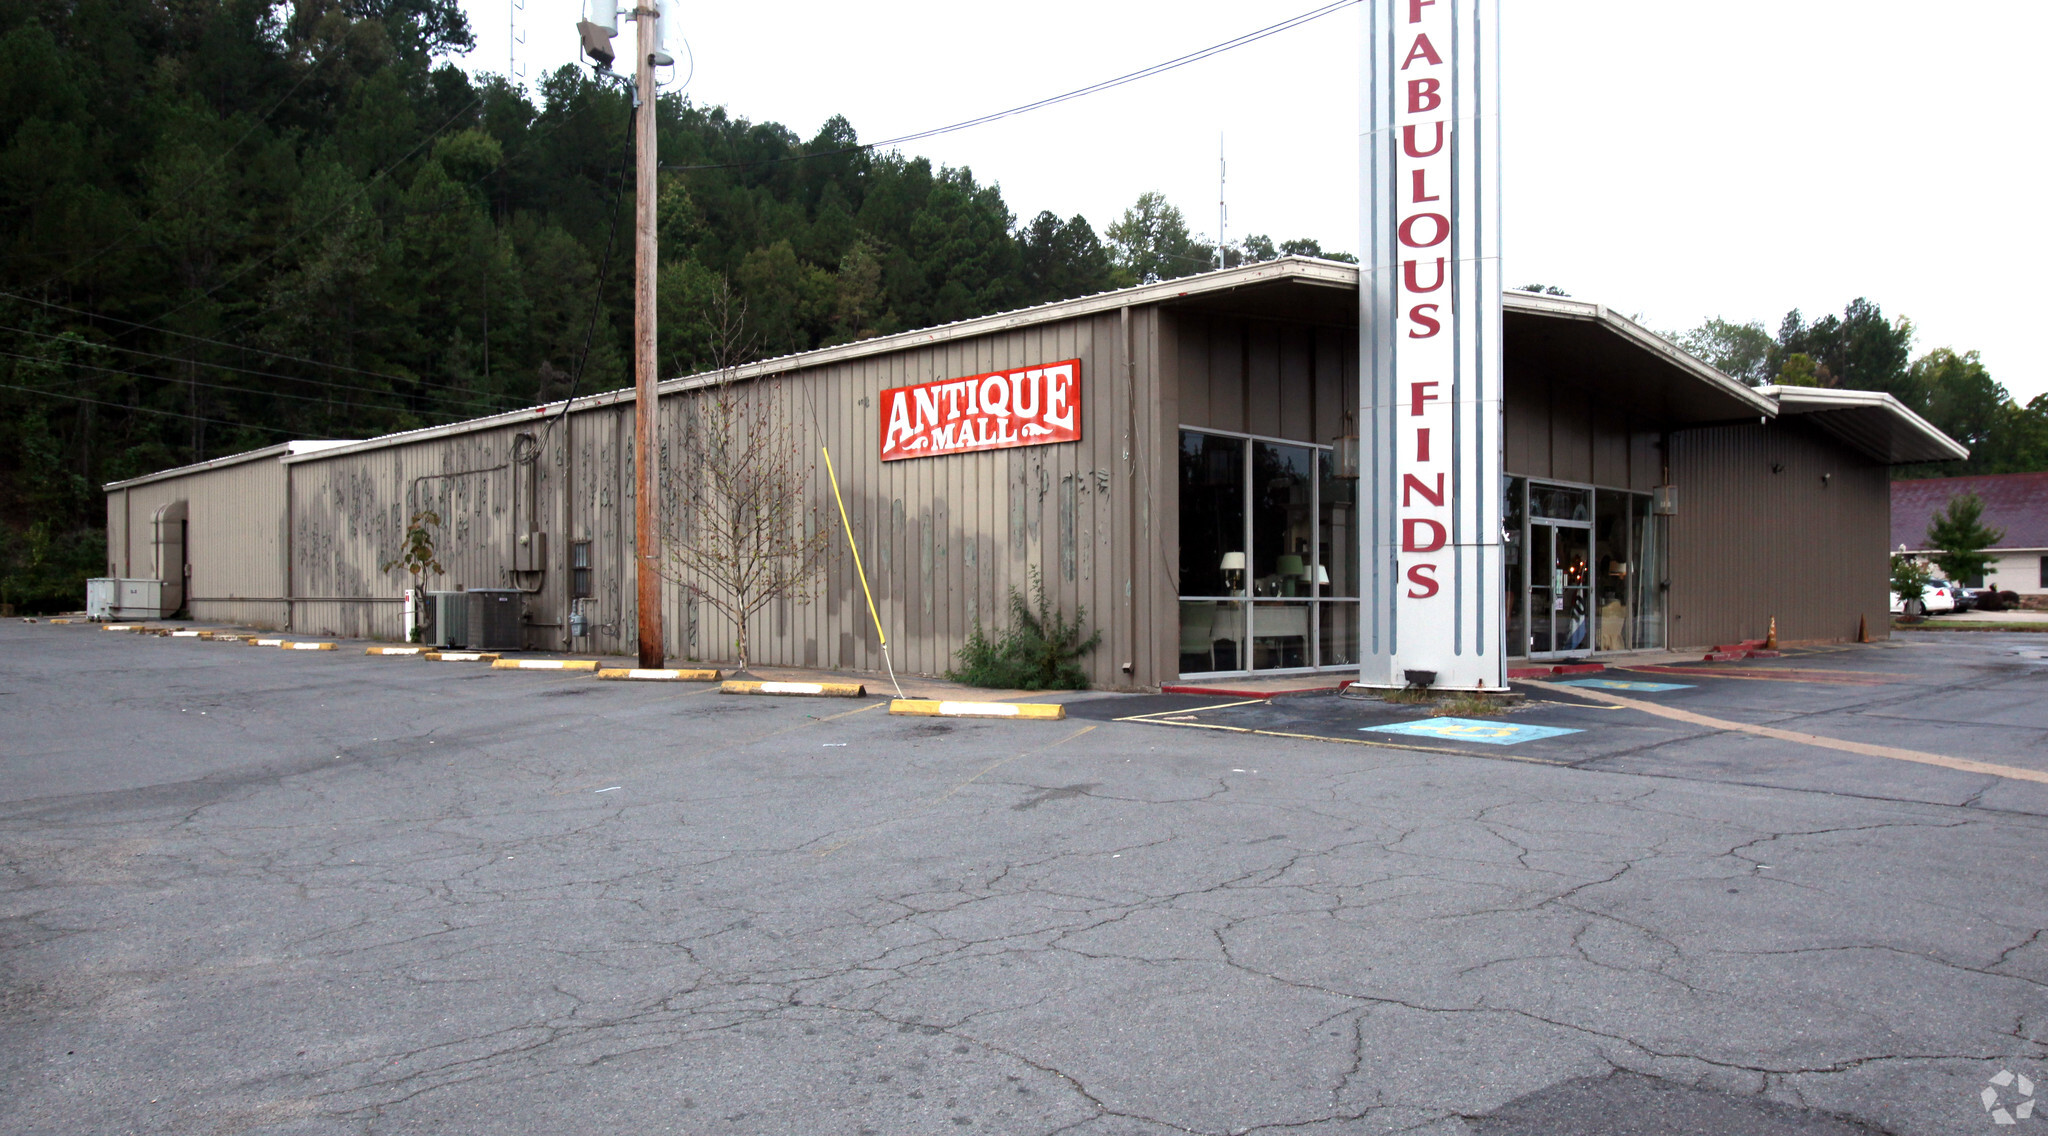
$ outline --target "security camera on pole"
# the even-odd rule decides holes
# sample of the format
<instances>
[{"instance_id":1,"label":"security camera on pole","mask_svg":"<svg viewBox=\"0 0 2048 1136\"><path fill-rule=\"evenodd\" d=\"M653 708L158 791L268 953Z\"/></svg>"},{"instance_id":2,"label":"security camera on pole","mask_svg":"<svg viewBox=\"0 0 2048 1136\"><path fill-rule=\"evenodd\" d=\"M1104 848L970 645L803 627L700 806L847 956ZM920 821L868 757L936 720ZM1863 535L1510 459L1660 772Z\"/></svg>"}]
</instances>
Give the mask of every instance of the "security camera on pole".
<instances>
[{"instance_id":1,"label":"security camera on pole","mask_svg":"<svg viewBox=\"0 0 2048 1136\"><path fill-rule=\"evenodd\" d=\"M658 515L656 468L659 459L656 328L658 158L656 146L657 67L673 67L673 55L662 48L662 0L639 0L631 9L616 8L616 0L586 0L585 18L577 24L584 51L606 75L615 57L612 46L619 14L635 22L635 72L633 84L633 143L635 150L635 217L634 360L636 423L634 452L636 592L639 666L660 669L665 661L659 565L661 550Z\"/></svg>"},{"instance_id":2,"label":"security camera on pole","mask_svg":"<svg viewBox=\"0 0 2048 1136\"><path fill-rule=\"evenodd\" d=\"M1365 567L1360 683L1364 686L1502 690L1505 678L1503 540L1498 0L1369 0L1361 15L1365 33L1361 135L1362 240L1369 254L1361 289L1362 563Z\"/></svg>"}]
</instances>

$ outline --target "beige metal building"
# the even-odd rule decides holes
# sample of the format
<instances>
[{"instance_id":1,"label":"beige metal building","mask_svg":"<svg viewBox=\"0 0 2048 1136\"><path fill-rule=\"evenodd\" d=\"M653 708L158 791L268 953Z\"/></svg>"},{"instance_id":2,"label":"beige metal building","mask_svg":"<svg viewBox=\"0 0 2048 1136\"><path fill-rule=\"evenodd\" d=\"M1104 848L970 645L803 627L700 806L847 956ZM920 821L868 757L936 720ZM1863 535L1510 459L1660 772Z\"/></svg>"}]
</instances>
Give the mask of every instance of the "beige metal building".
<instances>
[{"instance_id":1,"label":"beige metal building","mask_svg":"<svg viewBox=\"0 0 2048 1136\"><path fill-rule=\"evenodd\" d=\"M1054 600L1103 633L1088 670L1098 687L1151 688L1187 675L1355 669L1358 657L1359 497L1353 469L1358 401L1358 271L1348 265L1292 257L746 365L726 377L775 400L791 424L816 524L839 528L818 448L828 445L898 670L944 672L975 622L1004 623L1006 594L1038 567ZM1602 306L1510 292L1505 315L1508 642L1530 658L1574 657L1759 637L1774 615L1783 639L1841 639L1886 629L1887 465L1964 457L1961 448L1887 396L1749 389ZM431 508L444 575L427 588L521 588L527 647L618 654L633 650L633 392L627 391L354 443L296 443L108 485L110 575L189 573L189 614L318 634L403 639L406 572L395 564L411 516ZM981 450L884 460L900 388L972 377L1006 399L1000 376L1033 374L1063 360L1077 363L1076 440ZM813 603L775 605L753 637L759 663L880 670L879 646L843 536L836 536ZM733 631L682 578L665 588L668 652L675 658L726 659ZM714 375L662 384L660 478L665 529L684 533L676 442ZM183 550L166 552L166 519L183 507ZM588 614L588 634L572 635L572 609Z\"/></svg>"}]
</instances>

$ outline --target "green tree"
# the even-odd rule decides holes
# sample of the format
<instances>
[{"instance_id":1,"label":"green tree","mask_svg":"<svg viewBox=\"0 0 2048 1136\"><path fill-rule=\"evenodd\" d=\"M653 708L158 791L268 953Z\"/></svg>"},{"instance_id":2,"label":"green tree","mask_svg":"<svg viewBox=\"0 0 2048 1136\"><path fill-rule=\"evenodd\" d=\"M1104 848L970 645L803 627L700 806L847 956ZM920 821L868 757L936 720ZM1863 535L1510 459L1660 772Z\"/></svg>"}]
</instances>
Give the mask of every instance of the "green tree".
<instances>
[{"instance_id":1,"label":"green tree","mask_svg":"<svg viewBox=\"0 0 2048 1136\"><path fill-rule=\"evenodd\" d=\"M1092 294L1112 288L1110 255L1084 217L1077 215L1064 221L1051 212L1041 212L1019 235L1021 276L1025 303L1040 303Z\"/></svg>"},{"instance_id":2,"label":"green tree","mask_svg":"<svg viewBox=\"0 0 2048 1136\"><path fill-rule=\"evenodd\" d=\"M1774 381L1778 386L1821 387L1833 386L1832 377L1823 364L1819 364L1809 354L1795 352L1786 356Z\"/></svg>"},{"instance_id":3,"label":"green tree","mask_svg":"<svg viewBox=\"0 0 2048 1136\"><path fill-rule=\"evenodd\" d=\"M1878 304L1860 297L1846 306L1841 316L1829 315L1808 325L1798 309L1789 312L1781 323L1777 340L1765 363L1766 374L1782 374L1791 354L1805 354L1813 358L1816 376L1828 376L1817 385L1884 391L1892 394L1909 407L1920 411L1925 401L1907 371L1914 328L1908 319L1887 320Z\"/></svg>"},{"instance_id":4,"label":"green tree","mask_svg":"<svg viewBox=\"0 0 2048 1136\"><path fill-rule=\"evenodd\" d=\"M1341 251L1325 250L1317 240L1310 238L1298 238L1281 242L1279 246L1279 254L1285 256L1302 256L1355 264L1359 261L1355 255Z\"/></svg>"},{"instance_id":5,"label":"green tree","mask_svg":"<svg viewBox=\"0 0 2048 1136\"><path fill-rule=\"evenodd\" d=\"M1761 321L1741 325L1716 316L1695 328L1676 337L1677 342L1691 354L1709 363L1725 374L1755 387L1773 380L1766 367L1774 342Z\"/></svg>"},{"instance_id":6,"label":"green tree","mask_svg":"<svg viewBox=\"0 0 2048 1136\"><path fill-rule=\"evenodd\" d=\"M1972 492L1951 497L1943 511L1936 513L1930 521L1926 536L1927 545L1936 550L1933 560L1947 579L1981 587L1984 573L1994 558L1983 550L1995 545L2005 537L2003 530L1991 528L1981 523L1985 503Z\"/></svg>"},{"instance_id":7,"label":"green tree","mask_svg":"<svg viewBox=\"0 0 2048 1136\"><path fill-rule=\"evenodd\" d=\"M2003 431L2013 410L2007 390L1992 379L1975 350L1960 355L1948 348L1938 348L1915 361L1909 369L1909 379L1923 397L1923 412L1935 426L1974 451L1982 449Z\"/></svg>"},{"instance_id":8,"label":"green tree","mask_svg":"<svg viewBox=\"0 0 2048 1136\"><path fill-rule=\"evenodd\" d=\"M1202 272L1215 266L1215 250L1191 237L1183 213L1168 202L1162 193L1147 191L1106 230L1116 282L1119 286L1154 282Z\"/></svg>"},{"instance_id":9,"label":"green tree","mask_svg":"<svg viewBox=\"0 0 2048 1136\"><path fill-rule=\"evenodd\" d=\"M461 0L308 0L302 3L0 0L0 294L0 416L0 585L15 603L78 603L84 577L104 571L102 482L297 437L359 438L626 386L632 346L630 96L577 68L563 67L528 86L457 65L473 40ZM1112 251L1085 218L1045 215L1020 228L997 186L921 157L861 150L851 123L835 115L810 136L671 94L651 108L665 166L658 188L661 365L670 375L711 368L739 313L745 340L764 353L796 351L1105 290L1117 271ZM1206 269L1214 257L1153 194L1143 252L1148 279Z\"/></svg>"}]
</instances>

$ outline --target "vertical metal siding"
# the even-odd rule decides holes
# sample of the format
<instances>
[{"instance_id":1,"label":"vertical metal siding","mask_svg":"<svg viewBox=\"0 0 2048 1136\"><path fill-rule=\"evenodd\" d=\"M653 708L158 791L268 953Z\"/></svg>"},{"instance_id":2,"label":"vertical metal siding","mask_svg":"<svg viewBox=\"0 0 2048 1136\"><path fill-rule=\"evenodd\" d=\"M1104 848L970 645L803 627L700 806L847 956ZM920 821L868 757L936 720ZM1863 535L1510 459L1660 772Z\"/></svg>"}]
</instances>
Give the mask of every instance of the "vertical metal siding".
<instances>
[{"instance_id":1,"label":"vertical metal siding","mask_svg":"<svg viewBox=\"0 0 2048 1136\"><path fill-rule=\"evenodd\" d=\"M188 505L186 559L192 570L186 605L195 620L273 628L283 626L285 612L281 549L285 475L280 460L270 457L219 466L116 490L109 494L108 560L115 573L146 577L155 572L150 521L160 507L182 501Z\"/></svg>"},{"instance_id":2,"label":"vertical metal siding","mask_svg":"<svg viewBox=\"0 0 2048 1136\"><path fill-rule=\"evenodd\" d=\"M906 673L938 674L950 668L976 621L994 633L1009 624L1007 594L1028 591L1031 567L1041 569L1048 597L1070 615L1085 605L1089 627L1103 632L1103 643L1085 663L1095 686L1116 687L1143 681L1153 649L1139 650L1133 635L1157 638L1144 619L1133 632L1132 606L1141 601L1130 563L1131 543L1117 539L1143 521L1132 500L1129 447L1132 397L1120 313L1111 312L787 373L762 381L780 402L796 438L814 517L834 533L819 593L811 604L772 607L756 630L751 657L766 666L824 665L878 672L884 663L817 450L829 444L895 667ZM880 391L892 387L1069 359L1082 360L1081 442L883 463L878 453ZM669 649L680 657L729 658L735 628L678 582L668 588ZM663 424L672 437L697 396L685 391L665 397ZM1137 406L1152 406L1152 377L1138 366ZM686 642L692 618L698 639Z\"/></svg>"},{"instance_id":3,"label":"vertical metal siding","mask_svg":"<svg viewBox=\"0 0 2048 1136\"><path fill-rule=\"evenodd\" d=\"M1672 435L1670 457L1679 510L1670 520L1670 641L1676 646L1704 646L1762 637L1775 615L1782 641L1854 639L1861 619L1875 639L1888 634L1888 469L1789 417L1768 423L1680 431Z\"/></svg>"}]
</instances>

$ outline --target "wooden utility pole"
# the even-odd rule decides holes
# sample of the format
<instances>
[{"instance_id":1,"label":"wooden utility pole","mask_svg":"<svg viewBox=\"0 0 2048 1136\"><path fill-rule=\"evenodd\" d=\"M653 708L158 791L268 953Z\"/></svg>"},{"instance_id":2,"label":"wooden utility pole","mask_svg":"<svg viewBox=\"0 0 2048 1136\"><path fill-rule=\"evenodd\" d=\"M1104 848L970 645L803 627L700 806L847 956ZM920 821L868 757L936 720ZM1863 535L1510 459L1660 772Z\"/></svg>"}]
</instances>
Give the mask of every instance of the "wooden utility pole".
<instances>
[{"instance_id":1,"label":"wooden utility pole","mask_svg":"<svg viewBox=\"0 0 2048 1136\"><path fill-rule=\"evenodd\" d=\"M658 48L661 0L639 0L635 13L636 42L634 140L636 163L635 243L636 255L634 353L636 422L635 467L635 546L637 573L638 661L641 668L662 668L665 658L659 563L662 539L658 530L657 467L659 461L656 312L658 166L656 140L656 86L653 57Z\"/></svg>"}]
</instances>

